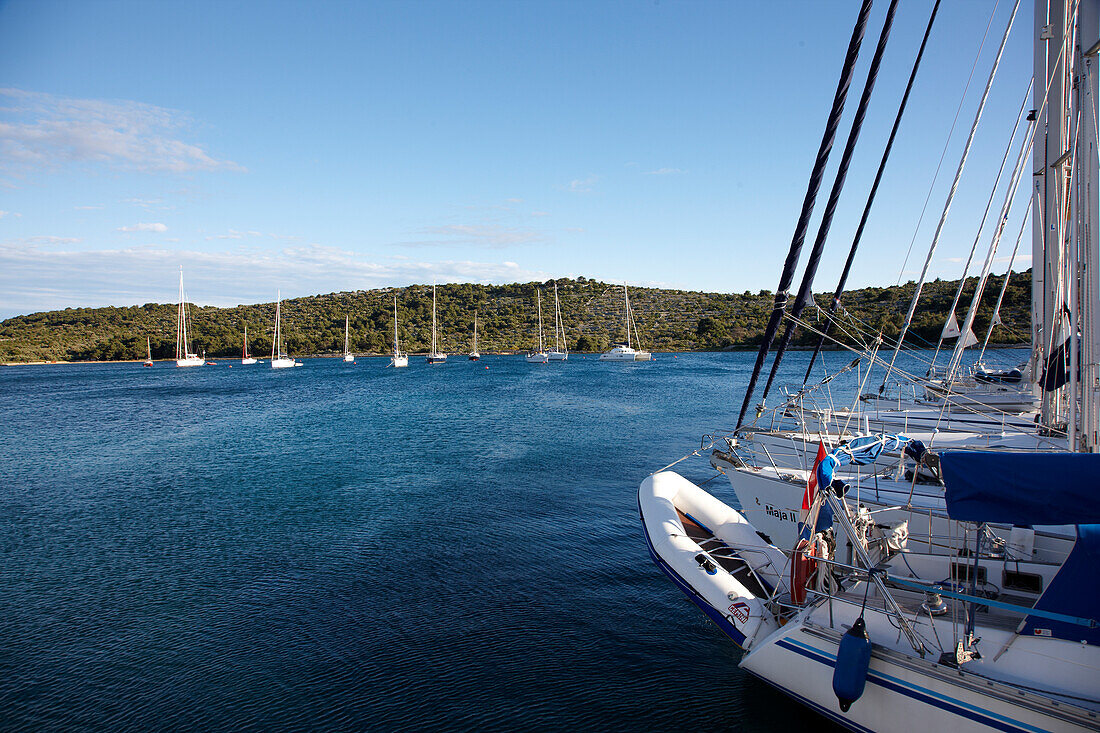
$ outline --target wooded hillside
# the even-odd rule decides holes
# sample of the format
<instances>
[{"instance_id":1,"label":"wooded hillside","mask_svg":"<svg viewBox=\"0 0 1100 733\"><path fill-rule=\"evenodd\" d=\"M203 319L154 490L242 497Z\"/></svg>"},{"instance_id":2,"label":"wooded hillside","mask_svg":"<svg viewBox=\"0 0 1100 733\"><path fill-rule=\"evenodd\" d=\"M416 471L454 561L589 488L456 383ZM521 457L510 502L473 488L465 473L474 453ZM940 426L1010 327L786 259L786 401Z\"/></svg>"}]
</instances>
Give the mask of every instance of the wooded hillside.
<instances>
[{"instance_id":1,"label":"wooded hillside","mask_svg":"<svg viewBox=\"0 0 1100 733\"><path fill-rule=\"evenodd\" d=\"M0 323L0 362L140 359L145 357L146 337L151 337L154 358L169 358L175 355L176 304L148 304L134 307L73 308L14 317ZM393 295L397 295L402 349L413 353L425 351L431 339L432 286L416 285L410 287L335 293L283 301L284 337L288 353L298 356L342 352L345 314L351 317L351 349L357 353L383 353L391 351ZM631 303L644 348L660 351L721 349L758 346L774 299L769 291L724 294L638 287L630 289ZM553 282L500 285L451 284L438 286L438 321L442 350L459 354L471 348L474 312L479 314L479 347L483 352L528 350L537 342L536 288L542 288L544 337L553 340ZM582 278L557 280L566 334L571 351L600 351L624 339L622 286ZM251 352L259 356L270 354L275 305L269 303L228 308L190 306L192 348L213 358L240 354L244 324L248 324ZM882 329L886 336L897 335L914 288L910 283L897 287L871 287L845 293L843 304L852 317L869 329ZM1024 343L1029 337L1030 271L1012 275L993 342ZM913 344L936 343L958 281L936 281L926 284L909 337ZM974 330L983 339L1003 278L991 277ZM969 278L959 310L962 322L977 278ZM794 345L816 344L816 336L800 331ZM820 318L816 311L808 308L803 317L811 322ZM829 296L820 295L817 301L824 307Z\"/></svg>"}]
</instances>

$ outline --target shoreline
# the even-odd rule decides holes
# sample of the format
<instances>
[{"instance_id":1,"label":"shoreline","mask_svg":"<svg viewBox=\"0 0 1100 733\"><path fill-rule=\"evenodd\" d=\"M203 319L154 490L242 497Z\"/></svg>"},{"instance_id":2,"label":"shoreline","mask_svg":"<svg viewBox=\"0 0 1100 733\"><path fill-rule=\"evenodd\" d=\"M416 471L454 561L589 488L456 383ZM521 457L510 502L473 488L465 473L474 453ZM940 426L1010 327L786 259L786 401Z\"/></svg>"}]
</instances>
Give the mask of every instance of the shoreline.
<instances>
[{"instance_id":1,"label":"shoreline","mask_svg":"<svg viewBox=\"0 0 1100 733\"><path fill-rule=\"evenodd\" d=\"M1 367L31 366L112 364L143 364L145 359L124 360L72 361L59 360L55 361L24 361L0 362ZM758 351L758 346L738 346L719 349L697 350L693 349L679 350L653 351L654 354L726 353ZM342 359L342 353L299 355L294 358L309 359ZM1028 349L1026 344L990 344L987 349ZM522 356L525 351L497 352L482 352L481 356ZM355 354L356 358L388 358L393 355L388 353L369 353ZM211 357L208 361L224 360L231 361L239 358L239 355L229 357ZM789 347L787 351L811 351L812 347ZM579 352L568 353L582 355L598 355L603 352ZM154 359L154 363L171 363L175 359ZM407 354L411 357L426 357L427 352ZM835 348L823 348L822 351L836 352L844 349ZM467 355L455 353L449 356L463 357Z\"/></svg>"}]
</instances>

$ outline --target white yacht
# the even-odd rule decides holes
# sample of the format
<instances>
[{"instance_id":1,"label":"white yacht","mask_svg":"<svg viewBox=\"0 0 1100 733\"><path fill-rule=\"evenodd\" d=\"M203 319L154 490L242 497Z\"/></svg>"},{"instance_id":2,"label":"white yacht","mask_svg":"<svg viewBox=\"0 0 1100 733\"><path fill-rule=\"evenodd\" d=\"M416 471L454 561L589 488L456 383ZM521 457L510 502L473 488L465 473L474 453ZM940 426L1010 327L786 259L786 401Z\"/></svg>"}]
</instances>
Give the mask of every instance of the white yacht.
<instances>
[{"instance_id":1,"label":"white yacht","mask_svg":"<svg viewBox=\"0 0 1100 733\"><path fill-rule=\"evenodd\" d=\"M188 320L188 310L184 290L182 266L180 267L179 294L177 322L176 367L184 367L201 366L205 364L205 359L192 351L189 343Z\"/></svg>"},{"instance_id":2,"label":"white yacht","mask_svg":"<svg viewBox=\"0 0 1100 733\"><path fill-rule=\"evenodd\" d=\"M281 336L281 293L278 294L277 301L276 315L271 360L271 368L282 368L299 367L303 364L288 356L283 348Z\"/></svg>"},{"instance_id":3,"label":"white yacht","mask_svg":"<svg viewBox=\"0 0 1100 733\"><path fill-rule=\"evenodd\" d=\"M632 330L635 337L637 333L629 303L629 296L625 282L623 287L625 308L624 320L627 338L627 343L615 345L612 349L600 355L599 361L650 361L652 357L650 352L633 348Z\"/></svg>"},{"instance_id":4,"label":"white yacht","mask_svg":"<svg viewBox=\"0 0 1100 733\"><path fill-rule=\"evenodd\" d=\"M409 363L409 359L407 354L401 352L399 348L398 329L397 300L394 295L394 333L393 352L391 359L390 366L395 367L408 367Z\"/></svg>"},{"instance_id":5,"label":"white yacht","mask_svg":"<svg viewBox=\"0 0 1100 733\"><path fill-rule=\"evenodd\" d=\"M555 344L553 349L549 350L548 355L549 361L566 361L568 358L568 346L564 331L559 302L557 285L555 281L554 288L555 333L554 334Z\"/></svg>"},{"instance_id":6,"label":"white yacht","mask_svg":"<svg viewBox=\"0 0 1100 733\"><path fill-rule=\"evenodd\" d=\"M468 356L468 360L473 361L480 361L480 355L477 344L477 314L475 310L473 341L473 349Z\"/></svg>"},{"instance_id":7,"label":"white yacht","mask_svg":"<svg viewBox=\"0 0 1100 733\"><path fill-rule=\"evenodd\" d=\"M437 339L436 308L436 285L433 283L433 299L432 322L432 338L431 349L426 358L427 363L432 364L445 363L448 355L438 350Z\"/></svg>"},{"instance_id":8,"label":"white yacht","mask_svg":"<svg viewBox=\"0 0 1100 733\"><path fill-rule=\"evenodd\" d=\"M349 316L346 314L345 321L345 338L343 360L346 363L353 363L355 360L355 356L350 352L349 345Z\"/></svg>"},{"instance_id":9,"label":"white yacht","mask_svg":"<svg viewBox=\"0 0 1100 733\"><path fill-rule=\"evenodd\" d=\"M258 360L250 356L248 349L247 336L247 322L244 325L244 338L243 342L241 364L244 365L253 365L258 363Z\"/></svg>"},{"instance_id":10,"label":"white yacht","mask_svg":"<svg viewBox=\"0 0 1100 733\"><path fill-rule=\"evenodd\" d=\"M541 309L541 290L537 289L538 331L538 349L527 353L525 358L528 363L547 363L549 359L549 355L543 347Z\"/></svg>"}]
</instances>

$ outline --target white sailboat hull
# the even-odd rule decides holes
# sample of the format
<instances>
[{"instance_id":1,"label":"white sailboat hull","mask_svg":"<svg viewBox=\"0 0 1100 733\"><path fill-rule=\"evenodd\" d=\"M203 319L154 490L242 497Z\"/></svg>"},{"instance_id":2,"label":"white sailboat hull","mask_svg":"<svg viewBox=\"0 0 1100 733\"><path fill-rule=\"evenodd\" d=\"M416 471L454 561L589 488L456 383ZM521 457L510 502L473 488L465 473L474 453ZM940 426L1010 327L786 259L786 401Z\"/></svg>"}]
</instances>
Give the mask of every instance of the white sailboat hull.
<instances>
[{"instance_id":1,"label":"white sailboat hull","mask_svg":"<svg viewBox=\"0 0 1100 733\"><path fill-rule=\"evenodd\" d=\"M548 354L548 360L553 362L555 361L559 361L563 362L568 360L568 352L553 351L549 351Z\"/></svg>"},{"instance_id":2,"label":"white sailboat hull","mask_svg":"<svg viewBox=\"0 0 1100 733\"><path fill-rule=\"evenodd\" d=\"M856 730L913 732L1010 730L1015 731L1056 731L1095 730L1098 721L1085 710L1034 695L1020 694L1019 688L998 684L978 675L878 646L877 641L893 640L898 634L880 614L868 609L865 615L873 647L864 693L847 712L842 712L831 686L840 637L860 610L833 603L836 616L834 629L793 622L759 643L739 663L743 669L844 727ZM1072 652L1073 644L1045 642ZM1100 670L1079 671L1095 680ZM983 633L990 648L997 649L997 642ZM1044 667L1053 666L1049 660L1040 660ZM818 621L829 621L827 612Z\"/></svg>"},{"instance_id":3,"label":"white sailboat hull","mask_svg":"<svg viewBox=\"0 0 1100 733\"><path fill-rule=\"evenodd\" d=\"M203 366L205 363L205 359L201 357L193 355L189 355L184 358L174 360L177 367L184 367Z\"/></svg>"},{"instance_id":4,"label":"white sailboat hull","mask_svg":"<svg viewBox=\"0 0 1100 733\"><path fill-rule=\"evenodd\" d=\"M790 603L789 563L776 546L764 542L744 516L677 474L666 471L647 478L639 488L639 506L648 548L657 565L730 639L747 651L740 667L840 725L859 731L976 731L1095 730L1100 719L1100 651L1094 646L1039 636L1017 636L1014 623L984 615L975 630L985 653L960 665L938 658L939 639L951 646L952 628L961 612L934 617L909 611L910 623L926 648L923 658L913 651L873 592L871 603L861 603L861 587L850 588L844 603L813 596L801 609L785 605L787 622L780 626L776 606L768 605L769 597ZM840 638L859 616L865 617L872 653L864 691L846 712L841 710L832 686ZM930 577L943 577L953 558L931 557ZM925 599L919 591L904 598L908 607ZM899 567L889 575L903 576Z\"/></svg>"},{"instance_id":5,"label":"white sailboat hull","mask_svg":"<svg viewBox=\"0 0 1100 733\"><path fill-rule=\"evenodd\" d=\"M302 363L296 361L292 358L282 357L278 357L271 360L271 368L275 369L297 367L302 366Z\"/></svg>"},{"instance_id":6,"label":"white sailboat hull","mask_svg":"<svg viewBox=\"0 0 1100 733\"><path fill-rule=\"evenodd\" d=\"M258 360L254 358L249 357L247 358L241 358L241 365L253 365L258 363Z\"/></svg>"},{"instance_id":7,"label":"white sailboat hull","mask_svg":"<svg viewBox=\"0 0 1100 733\"><path fill-rule=\"evenodd\" d=\"M633 362L637 360L637 353L633 348L626 346L616 346L607 352L600 354L599 361Z\"/></svg>"},{"instance_id":8,"label":"white sailboat hull","mask_svg":"<svg viewBox=\"0 0 1100 733\"><path fill-rule=\"evenodd\" d=\"M350 363L355 361L355 357L350 354L346 354L348 355L344 355L343 360L346 363Z\"/></svg>"},{"instance_id":9,"label":"white sailboat hull","mask_svg":"<svg viewBox=\"0 0 1100 733\"><path fill-rule=\"evenodd\" d=\"M435 364L444 363L447 361L447 354L434 353L433 354L429 354L426 358L427 363L431 364Z\"/></svg>"},{"instance_id":10,"label":"white sailboat hull","mask_svg":"<svg viewBox=\"0 0 1100 733\"><path fill-rule=\"evenodd\" d=\"M859 477L842 471L837 474L852 486L847 499L867 508L878 524L886 526L907 522L908 548L912 551L933 554L954 553L958 548L943 539L958 533L947 513L943 487L892 480L865 475ZM801 469L733 467L727 464L723 467L743 511L751 520L753 526L781 548L794 548L797 541L799 512L809 473ZM1036 528L1031 561L1060 561L1072 548L1074 533L1071 527ZM991 533L1007 542L1011 541L1012 528L1006 525L988 524ZM930 537L941 539L925 544Z\"/></svg>"},{"instance_id":11,"label":"white sailboat hull","mask_svg":"<svg viewBox=\"0 0 1100 733\"><path fill-rule=\"evenodd\" d=\"M530 353L525 356L527 363L547 363L549 360L548 354L544 352L540 352L536 353Z\"/></svg>"},{"instance_id":12,"label":"white sailboat hull","mask_svg":"<svg viewBox=\"0 0 1100 733\"><path fill-rule=\"evenodd\" d=\"M408 367L409 363L408 355L395 355L391 357L390 366L397 368L404 367Z\"/></svg>"}]
</instances>

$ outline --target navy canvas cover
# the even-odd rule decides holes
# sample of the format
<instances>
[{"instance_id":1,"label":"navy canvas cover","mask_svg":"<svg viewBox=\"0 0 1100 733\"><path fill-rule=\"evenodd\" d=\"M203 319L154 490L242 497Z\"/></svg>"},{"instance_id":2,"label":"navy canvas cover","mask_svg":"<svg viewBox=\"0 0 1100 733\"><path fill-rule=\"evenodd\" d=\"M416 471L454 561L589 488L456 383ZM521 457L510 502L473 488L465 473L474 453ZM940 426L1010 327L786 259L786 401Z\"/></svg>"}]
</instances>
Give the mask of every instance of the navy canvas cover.
<instances>
[{"instance_id":1,"label":"navy canvas cover","mask_svg":"<svg viewBox=\"0 0 1100 733\"><path fill-rule=\"evenodd\" d=\"M939 456L946 493L947 512L955 520L1032 525L1100 524L1100 454L1066 453L1022 453L979 451L946 451Z\"/></svg>"},{"instance_id":2,"label":"navy canvas cover","mask_svg":"<svg viewBox=\"0 0 1100 733\"><path fill-rule=\"evenodd\" d=\"M1096 581L1096 569L1100 559L1100 525L1078 525L1078 538L1071 553L1034 606L1037 609L1087 619L1096 619L1100 614L1100 587ZM1022 634L1048 636L1078 642L1083 641L1093 644L1100 643L1100 628L1092 627L1034 616L1028 616Z\"/></svg>"}]
</instances>

